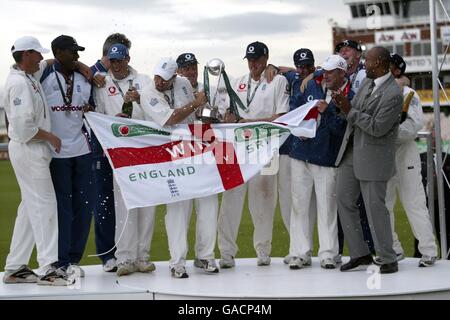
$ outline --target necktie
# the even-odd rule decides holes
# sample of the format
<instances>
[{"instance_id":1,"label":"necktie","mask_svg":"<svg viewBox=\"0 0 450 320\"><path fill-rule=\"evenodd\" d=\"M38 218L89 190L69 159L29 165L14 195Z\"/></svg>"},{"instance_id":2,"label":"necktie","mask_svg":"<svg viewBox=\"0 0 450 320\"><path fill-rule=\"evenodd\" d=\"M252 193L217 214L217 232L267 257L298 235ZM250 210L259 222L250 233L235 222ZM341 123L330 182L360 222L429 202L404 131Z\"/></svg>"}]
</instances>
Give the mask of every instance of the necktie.
<instances>
[{"instance_id":1,"label":"necktie","mask_svg":"<svg viewBox=\"0 0 450 320\"><path fill-rule=\"evenodd\" d=\"M368 88L367 95L366 94L366 99L370 97L372 93L375 86L375 82L372 80Z\"/></svg>"}]
</instances>

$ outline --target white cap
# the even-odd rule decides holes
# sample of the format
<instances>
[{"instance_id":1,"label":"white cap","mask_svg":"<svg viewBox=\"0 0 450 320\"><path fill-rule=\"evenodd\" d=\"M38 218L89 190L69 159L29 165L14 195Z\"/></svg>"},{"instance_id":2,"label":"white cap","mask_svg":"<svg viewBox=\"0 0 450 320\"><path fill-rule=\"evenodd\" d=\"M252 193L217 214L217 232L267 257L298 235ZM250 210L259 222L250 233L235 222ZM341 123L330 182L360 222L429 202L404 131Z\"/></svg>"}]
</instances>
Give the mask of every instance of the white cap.
<instances>
[{"instance_id":1,"label":"white cap","mask_svg":"<svg viewBox=\"0 0 450 320\"><path fill-rule=\"evenodd\" d=\"M37 39L31 36L25 36L16 40L11 50L12 54L13 53L21 51L33 50L37 51L41 53L48 53L51 51L50 50L43 48L40 43Z\"/></svg>"},{"instance_id":2,"label":"white cap","mask_svg":"<svg viewBox=\"0 0 450 320\"><path fill-rule=\"evenodd\" d=\"M176 62L173 58L169 57L165 57L160 60L156 65L153 72L155 76L156 75L157 75L161 77L166 81L172 78L176 73L177 67L178 67Z\"/></svg>"},{"instance_id":3,"label":"white cap","mask_svg":"<svg viewBox=\"0 0 450 320\"><path fill-rule=\"evenodd\" d=\"M322 68L327 71L335 70L336 69L340 69L346 71L347 71L347 63L345 60L345 59L338 55L332 55L328 57L322 65Z\"/></svg>"}]
</instances>

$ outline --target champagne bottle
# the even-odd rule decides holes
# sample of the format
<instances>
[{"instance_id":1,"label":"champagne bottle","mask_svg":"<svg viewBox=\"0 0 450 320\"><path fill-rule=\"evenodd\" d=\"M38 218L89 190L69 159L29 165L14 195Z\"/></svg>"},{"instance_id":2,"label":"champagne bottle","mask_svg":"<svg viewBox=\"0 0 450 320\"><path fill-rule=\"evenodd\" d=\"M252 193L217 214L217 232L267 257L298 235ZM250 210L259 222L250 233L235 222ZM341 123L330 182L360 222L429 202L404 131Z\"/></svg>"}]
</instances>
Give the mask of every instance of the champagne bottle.
<instances>
[{"instance_id":1,"label":"champagne bottle","mask_svg":"<svg viewBox=\"0 0 450 320\"><path fill-rule=\"evenodd\" d=\"M127 101L129 102L124 102L122 106L122 113L127 115L130 119L131 118L133 110L133 102L131 101ZM134 82L130 79L129 81L128 79L129 87L128 91L132 91L133 83L131 82Z\"/></svg>"}]
</instances>

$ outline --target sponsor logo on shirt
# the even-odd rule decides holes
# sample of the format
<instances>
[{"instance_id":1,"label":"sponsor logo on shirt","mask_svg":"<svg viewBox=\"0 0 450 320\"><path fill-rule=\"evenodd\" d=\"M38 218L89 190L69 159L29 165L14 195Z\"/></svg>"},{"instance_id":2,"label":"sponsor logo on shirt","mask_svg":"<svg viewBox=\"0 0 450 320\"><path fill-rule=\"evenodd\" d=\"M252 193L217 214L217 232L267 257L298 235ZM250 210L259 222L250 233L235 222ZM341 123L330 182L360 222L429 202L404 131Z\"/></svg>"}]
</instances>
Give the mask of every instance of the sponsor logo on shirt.
<instances>
[{"instance_id":1,"label":"sponsor logo on shirt","mask_svg":"<svg viewBox=\"0 0 450 320\"><path fill-rule=\"evenodd\" d=\"M264 84L261 89L263 92L266 88L267 84Z\"/></svg>"},{"instance_id":2,"label":"sponsor logo on shirt","mask_svg":"<svg viewBox=\"0 0 450 320\"><path fill-rule=\"evenodd\" d=\"M152 98L150 101L150 105L152 106L156 106L154 105L158 104L158 99L156 98Z\"/></svg>"},{"instance_id":3,"label":"sponsor logo on shirt","mask_svg":"<svg viewBox=\"0 0 450 320\"><path fill-rule=\"evenodd\" d=\"M76 87L77 92L80 93L81 93L81 86L78 84Z\"/></svg>"},{"instance_id":4,"label":"sponsor logo on shirt","mask_svg":"<svg viewBox=\"0 0 450 320\"><path fill-rule=\"evenodd\" d=\"M111 86L108 88L109 96L113 96L117 95L117 90L115 86Z\"/></svg>"},{"instance_id":5,"label":"sponsor logo on shirt","mask_svg":"<svg viewBox=\"0 0 450 320\"><path fill-rule=\"evenodd\" d=\"M81 106L69 106L64 105L60 106L52 106L51 109L53 112L66 111L76 112L77 111L82 111L83 109L83 107Z\"/></svg>"},{"instance_id":6,"label":"sponsor logo on shirt","mask_svg":"<svg viewBox=\"0 0 450 320\"><path fill-rule=\"evenodd\" d=\"M313 100L314 100L314 99L313 95L309 95L307 98L308 103L309 102Z\"/></svg>"},{"instance_id":7,"label":"sponsor logo on shirt","mask_svg":"<svg viewBox=\"0 0 450 320\"><path fill-rule=\"evenodd\" d=\"M16 98L13 100L13 104L16 106L18 106L22 104L22 102L20 98Z\"/></svg>"},{"instance_id":8,"label":"sponsor logo on shirt","mask_svg":"<svg viewBox=\"0 0 450 320\"><path fill-rule=\"evenodd\" d=\"M187 96L188 94L187 88L184 86L182 88L183 93Z\"/></svg>"},{"instance_id":9,"label":"sponsor logo on shirt","mask_svg":"<svg viewBox=\"0 0 450 320\"><path fill-rule=\"evenodd\" d=\"M238 88L238 92L242 92L246 91L246 84L242 83L241 83Z\"/></svg>"}]
</instances>

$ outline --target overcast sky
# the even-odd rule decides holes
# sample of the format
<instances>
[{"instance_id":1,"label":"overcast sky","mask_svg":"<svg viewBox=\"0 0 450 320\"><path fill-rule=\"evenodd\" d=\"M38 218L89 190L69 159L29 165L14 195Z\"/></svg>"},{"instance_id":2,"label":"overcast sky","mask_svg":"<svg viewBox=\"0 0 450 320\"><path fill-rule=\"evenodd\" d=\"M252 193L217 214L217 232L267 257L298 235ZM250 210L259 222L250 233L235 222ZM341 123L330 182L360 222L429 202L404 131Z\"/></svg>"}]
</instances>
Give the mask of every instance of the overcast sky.
<instances>
[{"instance_id":1,"label":"overcast sky","mask_svg":"<svg viewBox=\"0 0 450 320\"><path fill-rule=\"evenodd\" d=\"M292 65L292 52L301 47L307 47L313 50L317 62L322 62L332 51L331 27L327 21L332 18L345 26L350 17L349 8L343 4L343 0L332 1L322 0L189 0L83 0L72 1L59 0L1 0L0 25L2 32L0 39L0 83L2 87L13 61L10 52L11 44L19 37L25 35L35 35L44 47L50 48L51 40L62 34L73 35L79 44L86 47L86 51L80 53L80 60L91 66L101 55L102 46L106 37L113 32L125 33L132 42L130 64L140 72L152 75L153 67L160 57L171 56L175 58L182 52L194 52L202 66L211 58L221 58L225 63L226 69L232 78L248 72L246 61L242 59L247 45L254 41L261 41L268 44L271 62L278 65ZM43 58L51 58L53 54L49 53Z\"/></svg>"}]
</instances>

